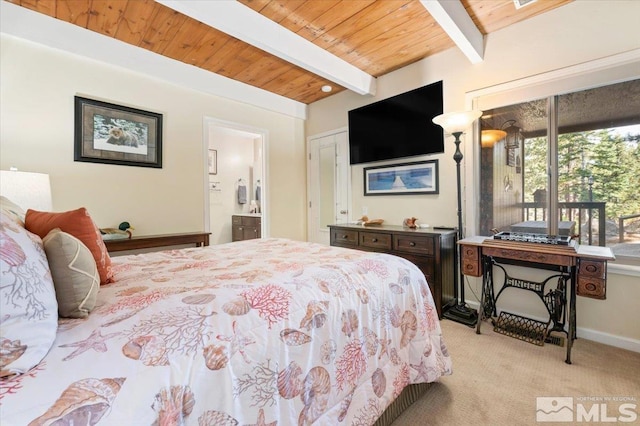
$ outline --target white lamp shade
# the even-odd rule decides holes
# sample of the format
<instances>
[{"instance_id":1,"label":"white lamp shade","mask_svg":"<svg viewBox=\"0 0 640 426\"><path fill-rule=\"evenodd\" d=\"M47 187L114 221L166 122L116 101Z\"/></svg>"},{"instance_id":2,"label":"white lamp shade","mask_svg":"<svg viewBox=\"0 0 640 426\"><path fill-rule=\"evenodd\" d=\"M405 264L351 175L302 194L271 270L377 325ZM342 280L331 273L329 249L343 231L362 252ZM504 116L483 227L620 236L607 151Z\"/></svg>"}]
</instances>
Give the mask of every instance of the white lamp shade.
<instances>
[{"instance_id":1,"label":"white lamp shade","mask_svg":"<svg viewBox=\"0 0 640 426\"><path fill-rule=\"evenodd\" d=\"M482 115L482 111L478 110L470 110L472 111L457 112L442 114L434 117L432 121L440 126L448 133L464 132L474 121Z\"/></svg>"},{"instance_id":2,"label":"white lamp shade","mask_svg":"<svg viewBox=\"0 0 640 426\"><path fill-rule=\"evenodd\" d=\"M4 196L25 210L30 209L42 211L52 211L52 201L49 175L40 173L23 172L11 170L11 171L2 170L0 173L0 195Z\"/></svg>"}]
</instances>

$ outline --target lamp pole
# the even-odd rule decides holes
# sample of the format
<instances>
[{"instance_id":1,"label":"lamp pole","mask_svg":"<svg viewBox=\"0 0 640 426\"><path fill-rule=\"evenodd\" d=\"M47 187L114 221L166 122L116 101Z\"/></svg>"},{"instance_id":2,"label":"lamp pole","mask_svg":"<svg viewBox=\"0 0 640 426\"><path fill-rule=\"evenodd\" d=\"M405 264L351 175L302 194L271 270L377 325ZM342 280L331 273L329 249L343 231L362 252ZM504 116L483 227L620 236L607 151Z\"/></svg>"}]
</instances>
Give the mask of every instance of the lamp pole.
<instances>
[{"instance_id":1,"label":"lamp pole","mask_svg":"<svg viewBox=\"0 0 640 426\"><path fill-rule=\"evenodd\" d=\"M461 252L460 245L456 244L457 269L454 284L456 290L458 286L456 281L459 279L460 292L459 293L460 298L458 301L456 296L456 301L457 305L453 306L443 314L444 317L464 324L473 327L476 325L478 318L477 312L471 309L466 305L464 276L462 266ZM463 155L460 149L460 137L463 132L458 131L451 133L455 138L456 149L453 158L456 163L457 193L457 208L458 224L457 237L458 241L462 240L463 236L462 200L462 196L460 164L463 158Z\"/></svg>"}]
</instances>

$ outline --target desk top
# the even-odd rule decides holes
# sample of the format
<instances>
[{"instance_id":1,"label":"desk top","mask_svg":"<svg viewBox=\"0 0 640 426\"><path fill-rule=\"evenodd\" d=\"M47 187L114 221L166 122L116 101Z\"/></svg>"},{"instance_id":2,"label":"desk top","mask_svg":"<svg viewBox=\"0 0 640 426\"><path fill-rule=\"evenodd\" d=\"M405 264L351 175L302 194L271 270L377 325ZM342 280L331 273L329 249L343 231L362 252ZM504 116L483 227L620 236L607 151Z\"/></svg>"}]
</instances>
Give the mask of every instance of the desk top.
<instances>
[{"instance_id":1,"label":"desk top","mask_svg":"<svg viewBox=\"0 0 640 426\"><path fill-rule=\"evenodd\" d=\"M581 245L574 241L568 246L553 245L536 243L522 242L503 240L498 240L485 236L475 236L462 239L458 243L462 245L467 245L480 246L490 248L498 248L512 250L531 252L542 252L555 255L575 257L593 258L607 260L615 260L613 253L609 247Z\"/></svg>"},{"instance_id":2,"label":"desk top","mask_svg":"<svg viewBox=\"0 0 640 426\"><path fill-rule=\"evenodd\" d=\"M330 228L337 228L357 230L361 231L380 232L388 232L412 234L440 234L444 235L456 233L456 229L445 229L429 227L427 228L411 228L399 225L388 225L384 224L380 225L371 225L365 226L360 224L346 223L340 223L336 224L332 224L326 225Z\"/></svg>"}]
</instances>

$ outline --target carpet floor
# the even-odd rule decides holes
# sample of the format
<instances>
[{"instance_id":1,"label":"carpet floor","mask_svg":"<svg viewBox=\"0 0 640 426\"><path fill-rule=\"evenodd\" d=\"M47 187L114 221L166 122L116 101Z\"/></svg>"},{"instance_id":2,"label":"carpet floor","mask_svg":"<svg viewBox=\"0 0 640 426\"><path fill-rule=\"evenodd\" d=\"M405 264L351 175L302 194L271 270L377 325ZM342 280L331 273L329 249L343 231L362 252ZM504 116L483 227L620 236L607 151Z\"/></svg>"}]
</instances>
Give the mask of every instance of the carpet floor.
<instances>
[{"instance_id":1,"label":"carpet floor","mask_svg":"<svg viewBox=\"0 0 640 426\"><path fill-rule=\"evenodd\" d=\"M428 389L426 393L394 422L392 426L437 425L471 425L478 426L570 424L564 421L601 422L624 421L628 424L640 424L640 353L630 351L579 338L573 342L571 366L565 363L566 348L550 344L539 346L494 332L490 322L483 322L481 335L476 335L475 329L444 319L441 323L444 337L453 361L453 374L442 378Z\"/></svg>"}]
</instances>

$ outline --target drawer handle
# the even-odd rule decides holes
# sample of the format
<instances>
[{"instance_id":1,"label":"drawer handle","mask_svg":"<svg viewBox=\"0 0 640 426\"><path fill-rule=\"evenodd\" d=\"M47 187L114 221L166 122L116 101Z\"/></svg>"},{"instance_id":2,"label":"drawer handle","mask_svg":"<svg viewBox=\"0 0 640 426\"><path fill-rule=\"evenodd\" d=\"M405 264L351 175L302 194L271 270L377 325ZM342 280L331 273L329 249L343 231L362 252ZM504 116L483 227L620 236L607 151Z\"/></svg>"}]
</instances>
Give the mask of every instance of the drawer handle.
<instances>
[{"instance_id":1,"label":"drawer handle","mask_svg":"<svg viewBox=\"0 0 640 426\"><path fill-rule=\"evenodd\" d=\"M597 271L598 269L595 265L591 264L589 265L587 265L585 269L589 272L593 273Z\"/></svg>"},{"instance_id":2,"label":"drawer handle","mask_svg":"<svg viewBox=\"0 0 640 426\"><path fill-rule=\"evenodd\" d=\"M378 242L378 239L376 238L372 238L372 242L375 242L373 243Z\"/></svg>"},{"instance_id":3,"label":"drawer handle","mask_svg":"<svg viewBox=\"0 0 640 426\"><path fill-rule=\"evenodd\" d=\"M412 247L414 247L416 245L415 242L413 242L413 241L408 244Z\"/></svg>"},{"instance_id":4,"label":"drawer handle","mask_svg":"<svg viewBox=\"0 0 640 426\"><path fill-rule=\"evenodd\" d=\"M348 237L346 234L342 236L343 239L347 239Z\"/></svg>"},{"instance_id":5,"label":"drawer handle","mask_svg":"<svg viewBox=\"0 0 640 426\"><path fill-rule=\"evenodd\" d=\"M241 227L237 228L240 230L243 230L243 228Z\"/></svg>"}]
</instances>

